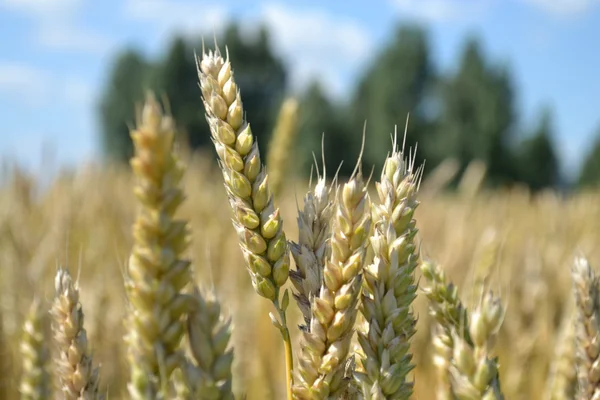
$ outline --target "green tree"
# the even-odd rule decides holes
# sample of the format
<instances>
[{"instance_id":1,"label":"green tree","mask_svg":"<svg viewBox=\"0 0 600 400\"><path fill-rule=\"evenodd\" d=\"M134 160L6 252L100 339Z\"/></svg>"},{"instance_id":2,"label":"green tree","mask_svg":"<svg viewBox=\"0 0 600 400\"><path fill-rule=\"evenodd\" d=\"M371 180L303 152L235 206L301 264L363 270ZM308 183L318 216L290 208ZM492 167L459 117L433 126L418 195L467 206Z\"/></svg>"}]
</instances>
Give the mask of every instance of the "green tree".
<instances>
[{"instance_id":1,"label":"green tree","mask_svg":"<svg viewBox=\"0 0 600 400\"><path fill-rule=\"evenodd\" d=\"M148 80L149 65L139 53L133 50L126 50L118 56L115 62L106 87L101 98L100 107L101 142L103 151L107 158L117 160L128 160L132 154L132 144L129 134L129 127L135 123L136 112L135 108L143 99Z\"/></svg>"},{"instance_id":2,"label":"green tree","mask_svg":"<svg viewBox=\"0 0 600 400\"><path fill-rule=\"evenodd\" d=\"M444 80L440 88L440 115L435 136L430 144L436 161L448 157L457 158L463 171L472 159L479 159L486 163L488 170L488 179L495 184L513 181L515 177L514 158L510 148L512 131L514 127L513 92L511 79L506 69L489 65L485 59L478 42L472 38L467 41L457 72Z\"/></svg>"},{"instance_id":3,"label":"green tree","mask_svg":"<svg viewBox=\"0 0 600 400\"><path fill-rule=\"evenodd\" d=\"M312 81L302 97L300 103L299 128L297 137L299 162L304 172L308 172L313 164L313 152L320 164L321 157L321 142L324 134L324 143L325 159L328 167L328 174L334 172L342 164L341 174L346 176L351 174L358 156L360 147L360 135L363 126L349 128L347 120L343 114L344 110L337 106L328 99L322 87L317 81Z\"/></svg>"},{"instance_id":4,"label":"green tree","mask_svg":"<svg viewBox=\"0 0 600 400\"><path fill-rule=\"evenodd\" d=\"M588 186L597 186L600 182L600 128L597 132L596 137L594 144L585 159L582 167L580 173L578 181L579 186L583 187Z\"/></svg>"},{"instance_id":5,"label":"green tree","mask_svg":"<svg viewBox=\"0 0 600 400\"><path fill-rule=\"evenodd\" d=\"M381 167L391 146L390 136L394 131L394 127L398 125L398 130L402 135L407 116L410 112L410 121L407 134L407 146L413 146L419 141L419 157L428 157L427 150L424 146L427 134L430 130L431 104L430 90L434 81L434 75L430 57L429 43L426 33L422 28L415 26L401 26L388 46L380 54L373 57L373 64L368 67L355 92L351 107L353 126L362 128L364 121L367 121L366 163Z\"/></svg>"},{"instance_id":6,"label":"green tree","mask_svg":"<svg viewBox=\"0 0 600 400\"><path fill-rule=\"evenodd\" d=\"M559 176L559 168L558 161L554 147L552 143L552 122L550 110L546 109L542 114L539 122L532 136L523 141L519 147L519 172L518 179L524 182L533 190L538 190L558 184Z\"/></svg>"}]
</instances>

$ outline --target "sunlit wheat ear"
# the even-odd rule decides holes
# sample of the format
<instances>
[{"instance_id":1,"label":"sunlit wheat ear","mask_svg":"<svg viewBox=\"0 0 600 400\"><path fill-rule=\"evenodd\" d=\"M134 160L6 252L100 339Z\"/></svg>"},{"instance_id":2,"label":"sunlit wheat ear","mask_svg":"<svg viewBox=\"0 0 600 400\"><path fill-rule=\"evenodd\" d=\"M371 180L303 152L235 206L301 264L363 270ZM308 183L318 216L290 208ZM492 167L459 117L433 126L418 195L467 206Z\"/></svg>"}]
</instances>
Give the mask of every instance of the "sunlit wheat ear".
<instances>
[{"instance_id":1,"label":"sunlit wheat ear","mask_svg":"<svg viewBox=\"0 0 600 400\"><path fill-rule=\"evenodd\" d=\"M423 261L420 265L421 272L424 279L423 290L429 301L429 311L432 316L449 335L454 330L458 332L468 344L472 344L469 330L464 327L469 327L469 317L466 309L459 297L457 287L451 283L447 282L445 274L440 266L430 261Z\"/></svg>"},{"instance_id":2,"label":"sunlit wheat ear","mask_svg":"<svg viewBox=\"0 0 600 400\"><path fill-rule=\"evenodd\" d=\"M318 295L323 282L323 273L326 261L330 255L330 244L332 216L335 210L335 196L337 192L337 187L335 183L331 186L327 185L325 176L318 176L316 185L308 190L304 197L303 208L298 210L298 220L299 239L297 243L291 242L290 248L297 269L290 271L290 279L296 290L294 297L303 315L305 323L300 329L310 332L310 323L312 315L311 308L311 302L313 297Z\"/></svg>"},{"instance_id":3,"label":"sunlit wheat ear","mask_svg":"<svg viewBox=\"0 0 600 400\"><path fill-rule=\"evenodd\" d=\"M293 164L294 145L298 128L298 101L293 98L286 98L282 104L274 131L268 149L267 166L270 178L270 187L273 194L277 197L280 193L287 182L292 181L288 175L290 166Z\"/></svg>"},{"instance_id":4,"label":"sunlit wheat ear","mask_svg":"<svg viewBox=\"0 0 600 400\"><path fill-rule=\"evenodd\" d=\"M556 342L554 358L551 365L548 380L547 394L545 398L551 400L568 400L576 398L577 381L576 358L577 353L576 344L576 330L574 324L578 322L569 314L565 315L562 325L561 331Z\"/></svg>"},{"instance_id":5,"label":"sunlit wheat ear","mask_svg":"<svg viewBox=\"0 0 600 400\"><path fill-rule=\"evenodd\" d=\"M223 317L220 305L212 291L202 295L196 287L193 296L194 306L187 319L187 333L192 359L185 362L181 368L185 387L179 390L179 400L233 400L231 367L233 360L233 351L229 346L231 335L231 320Z\"/></svg>"},{"instance_id":6,"label":"sunlit wheat ear","mask_svg":"<svg viewBox=\"0 0 600 400\"><path fill-rule=\"evenodd\" d=\"M185 170L173 152L174 124L170 117L163 115L160 105L152 95L148 95L136 129L131 132L135 153L130 163L137 180L134 190L140 207L133 229L134 243L128 265L125 284L129 306L127 325L128 360L131 372L128 388L132 399L156 398L167 385L168 379L179 360L179 345L185 329L183 318L189 307L189 299L181 291L191 280L188 260L183 259L183 254L189 244L188 222L175 219L174 215L184 199L184 194L179 185Z\"/></svg>"},{"instance_id":7,"label":"sunlit wheat ear","mask_svg":"<svg viewBox=\"0 0 600 400\"><path fill-rule=\"evenodd\" d=\"M436 400L452 400L453 398L450 385L450 380L449 369L452 361L453 345L453 338L438 324L436 324L434 334L432 339L433 355L433 365L436 371L437 382L436 395Z\"/></svg>"},{"instance_id":8,"label":"sunlit wheat ear","mask_svg":"<svg viewBox=\"0 0 600 400\"><path fill-rule=\"evenodd\" d=\"M377 188L380 202L373 207L374 233L370 240L374 254L374 260L364 271L360 309L366 321L366 329L358 332L358 338L364 355L361 361L364 372L356 372L355 377L362 389L363 395L366 399L407 399L411 396L413 383L407 381L407 375L415 367L411 363L412 355L408 353L410 345L410 338L414 335L416 321L410 306L417 295L414 274L418 257L416 251L415 237L417 233L416 222L412 217L418 205L416 197L420 180L420 171L414 171L412 161L406 158L396 147L394 142L393 152L386 160Z\"/></svg>"},{"instance_id":9,"label":"sunlit wheat ear","mask_svg":"<svg viewBox=\"0 0 600 400\"><path fill-rule=\"evenodd\" d=\"M599 280L595 272L585 258L577 257L572 268L573 289L576 302L577 316L576 330L577 366L578 383L577 398L584 399L600 399L600 330L599 326L600 312L600 295Z\"/></svg>"},{"instance_id":10,"label":"sunlit wheat ear","mask_svg":"<svg viewBox=\"0 0 600 400\"><path fill-rule=\"evenodd\" d=\"M91 400L104 398L98 392L99 378L99 369L92 366L92 357L89 351L86 331L84 327L84 316L81 303L79 301L79 290L74 284L68 271L64 269L59 269L55 279L55 286L56 294L51 311L53 319L53 329L57 350L57 355L55 359L56 366L55 370L60 384L60 390L65 400Z\"/></svg>"},{"instance_id":11,"label":"sunlit wheat ear","mask_svg":"<svg viewBox=\"0 0 600 400\"><path fill-rule=\"evenodd\" d=\"M455 329L453 333L453 353L450 374L451 389L455 398L463 400L499 400L504 399L500 386L497 359L490 358L490 352L494 343L494 340L504 318L504 310L498 298L494 297L490 291L483 295L479 305L472 313L468 328L473 342L472 346L465 340L464 336Z\"/></svg>"},{"instance_id":12,"label":"sunlit wheat ear","mask_svg":"<svg viewBox=\"0 0 600 400\"><path fill-rule=\"evenodd\" d=\"M287 281L289 273L289 254L279 209L275 208L268 184L268 175L261 161L258 145L253 134L249 123L245 120L242 101L229 60L223 59L218 49L204 54L198 61L198 70L207 118L224 177L226 190L233 213L233 221L252 281L254 287L258 294L274 301L278 299L279 289Z\"/></svg>"},{"instance_id":13,"label":"sunlit wheat ear","mask_svg":"<svg viewBox=\"0 0 600 400\"><path fill-rule=\"evenodd\" d=\"M47 346L45 323L46 321L47 313L42 307L40 301L36 298L32 304L26 318L24 325L23 333L20 344L20 349L22 368L22 374L19 389L22 400L38 400L51 399L51 380L49 370L49 350Z\"/></svg>"},{"instance_id":14,"label":"sunlit wheat ear","mask_svg":"<svg viewBox=\"0 0 600 400\"><path fill-rule=\"evenodd\" d=\"M324 266L323 283L318 296L312 299L312 317L310 323L310 331L302 332L302 343L295 383L293 390L295 399L324 399L337 398L345 389L348 383L345 377L345 366L357 313L357 304L360 290L361 272L364 264L371 224L369 195L359 171L343 187L338 199L332 227L331 244L331 255Z\"/></svg>"}]
</instances>

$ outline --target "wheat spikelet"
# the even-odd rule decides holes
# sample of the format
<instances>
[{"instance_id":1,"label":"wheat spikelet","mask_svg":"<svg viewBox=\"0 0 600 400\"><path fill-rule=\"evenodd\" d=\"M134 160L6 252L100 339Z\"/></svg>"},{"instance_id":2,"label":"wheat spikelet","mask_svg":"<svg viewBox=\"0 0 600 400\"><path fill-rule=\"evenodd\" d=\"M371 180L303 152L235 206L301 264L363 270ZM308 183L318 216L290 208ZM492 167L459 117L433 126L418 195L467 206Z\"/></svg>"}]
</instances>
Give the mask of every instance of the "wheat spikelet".
<instances>
[{"instance_id":1,"label":"wheat spikelet","mask_svg":"<svg viewBox=\"0 0 600 400\"><path fill-rule=\"evenodd\" d=\"M188 314L187 327L187 333L193 361L187 359L181 368L185 388L179 389L179 398L183 400L233 400L231 368L233 357L233 351L228 348L231 334L231 320L224 318L221 313L221 307L214 294L210 292L204 295L196 288L193 296L195 308Z\"/></svg>"},{"instance_id":2,"label":"wheat spikelet","mask_svg":"<svg viewBox=\"0 0 600 400\"><path fill-rule=\"evenodd\" d=\"M99 377L99 369L92 366L92 357L88 349L87 335L84 326L84 316L81 304L79 300L79 290L73 283L69 272L64 269L59 269L56 274L55 283L56 294L51 311L53 318L53 331L58 353L56 361L56 371L60 384L60 388L66 400L94 400L104 398L98 393Z\"/></svg>"},{"instance_id":3,"label":"wheat spikelet","mask_svg":"<svg viewBox=\"0 0 600 400\"><path fill-rule=\"evenodd\" d=\"M432 339L433 351L433 364L436 371L437 380L436 397L437 400L452 400L452 394L450 384L449 370L452 361L453 343L452 337L448 335L446 331L436 323L434 335Z\"/></svg>"},{"instance_id":4,"label":"wheat spikelet","mask_svg":"<svg viewBox=\"0 0 600 400\"><path fill-rule=\"evenodd\" d=\"M310 323L310 332L302 332L303 342L298 365L297 378L293 389L295 399L319 399L334 398L343 393L347 385L345 377L345 367L357 312L356 306L360 288L360 275L365 259L366 249L371 223L369 197L359 171L344 185L338 200L332 229L331 244L331 256L326 263L323 276L323 283L318 296L312 299L312 317Z\"/></svg>"},{"instance_id":5,"label":"wheat spikelet","mask_svg":"<svg viewBox=\"0 0 600 400\"><path fill-rule=\"evenodd\" d=\"M363 332L358 331L358 339L364 354L362 362L364 372L357 372L355 376L366 399L407 399L411 396L413 384L406 380L408 374L414 367L411 363L412 356L408 352L410 345L409 339L414 335L416 322L410 307L416 295L416 286L414 280L414 271L417 265L416 247L414 240L417 230L413 215L418 204L416 198L420 173L413 173L412 161L404 159L403 153L398 151L394 142L393 152L386 160L377 189L380 203L373 208L375 232L371 239L371 243L375 256L373 262L365 268L360 308L366 320L366 326Z\"/></svg>"},{"instance_id":6,"label":"wheat spikelet","mask_svg":"<svg viewBox=\"0 0 600 400\"><path fill-rule=\"evenodd\" d=\"M30 308L24 324L23 334L20 344L20 349L22 364L22 374L19 389L22 400L42 400L51 398L51 379L48 371L49 351L46 340L45 333L46 312L42 309L40 301L36 298Z\"/></svg>"},{"instance_id":7,"label":"wheat spikelet","mask_svg":"<svg viewBox=\"0 0 600 400\"><path fill-rule=\"evenodd\" d=\"M600 330L599 325L600 311L599 280L586 259L578 256L573 265L572 274L574 294L576 302L577 314L576 334L578 387L577 394L578 398L587 400L600 399Z\"/></svg>"},{"instance_id":8,"label":"wheat spikelet","mask_svg":"<svg viewBox=\"0 0 600 400\"><path fill-rule=\"evenodd\" d=\"M290 249L297 269L290 272L290 279L297 291L294 296L303 315L305 324L300 328L310 332L311 308L311 299L318 295L323 281L323 272L326 260L330 254L330 249L329 245L331 229L331 220L334 210L334 197L337 191L337 187L328 187L324 176L319 176L314 189L308 191L304 198L304 208L298 211L298 222L299 238L298 243L290 242Z\"/></svg>"},{"instance_id":9,"label":"wheat spikelet","mask_svg":"<svg viewBox=\"0 0 600 400\"><path fill-rule=\"evenodd\" d=\"M234 224L240 240L240 244L251 276L253 285L258 294L273 301L278 299L279 289L287 280L289 273L289 255L279 210L274 207L272 196L269 190L267 173L261 162L258 146L249 124L244 117L241 97L235 81L229 60L224 60L217 49L203 54L202 60L198 60L198 70L208 122L211 130L212 138L218 154L228 196L234 217Z\"/></svg>"},{"instance_id":10,"label":"wheat spikelet","mask_svg":"<svg viewBox=\"0 0 600 400\"><path fill-rule=\"evenodd\" d=\"M278 196L282 189L286 181L289 167L292 162L293 152L293 147L298 127L297 121L298 117L298 101L293 98L288 98L283 102L273 134L269 145L267 163L270 179L270 188L274 196Z\"/></svg>"},{"instance_id":11,"label":"wheat spikelet","mask_svg":"<svg viewBox=\"0 0 600 400\"><path fill-rule=\"evenodd\" d=\"M455 329L453 333L453 351L452 364L450 368L451 387L454 397L460 400L500 400L504 399L500 386L497 359L489 359L489 352L503 319L504 311L499 299L495 298L490 291L483 295L479 305L471 315L469 330L473 345L469 344L462 335Z\"/></svg>"},{"instance_id":12,"label":"wheat spikelet","mask_svg":"<svg viewBox=\"0 0 600 400\"><path fill-rule=\"evenodd\" d=\"M184 170L173 152L174 126L172 119L163 115L160 106L152 95L148 95L137 128L131 134L135 148L135 156L130 162L137 179L134 192L141 206L133 228L134 244L128 265L126 280L126 289L130 306L127 341L131 375L128 387L132 399L155 398L166 385L167 380L179 361L178 347L185 328L182 318L188 307L187 300L181 291L190 281L189 261L181 258L189 243L187 222L174 219L174 214L185 198L179 186Z\"/></svg>"},{"instance_id":13,"label":"wheat spikelet","mask_svg":"<svg viewBox=\"0 0 600 400\"><path fill-rule=\"evenodd\" d=\"M472 345L472 342L469 331L464 328L469 326L469 320L468 313L458 295L458 289L451 283L447 283L445 272L436 264L430 261L425 261L420 264L420 269L424 278L427 282L427 286L423 288L424 292L429 300L429 312L445 331L449 336L454 329L462 336L467 343Z\"/></svg>"}]
</instances>

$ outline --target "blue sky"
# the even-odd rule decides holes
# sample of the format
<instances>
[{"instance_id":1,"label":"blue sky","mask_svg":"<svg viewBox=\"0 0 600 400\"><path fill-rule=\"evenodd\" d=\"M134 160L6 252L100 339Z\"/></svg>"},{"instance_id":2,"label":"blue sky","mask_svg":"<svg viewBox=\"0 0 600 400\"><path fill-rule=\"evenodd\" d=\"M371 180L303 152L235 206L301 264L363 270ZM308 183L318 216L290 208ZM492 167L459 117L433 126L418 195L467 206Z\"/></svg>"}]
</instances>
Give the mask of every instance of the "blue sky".
<instances>
[{"instance_id":1,"label":"blue sky","mask_svg":"<svg viewBox=\"0 0 600 400\"><path fill-rule=\"evenodd\" d=\"M314 76L324 83L333 96L346 97L363 65L371 62L399 21L416 19L429 25L434 58L440 70L450 70L459 53L466 34L474 33L480 35L486 52L493 60L510 65L518 92L519 117L523 126L532 126L542 107L548 105L554 109L555 143L566 173L574 175L600 127L600 53L597 41L600 37L600 0L444 0L318 1L314 0L267 2L223 0L219 2L172 0L0 0L0 118L0 156L12 158L31 168L38 169L44 148L52 148L56 163L73 165L96 158L98 153L98 132L95 109L112 55L127 44L137 46L150 57L156 57L174 33L212 35L232 19L242 20L249 32L261 21L271 29L276 50L291 67L293 88L298 88Z\"/></svg>"}]
</instances>

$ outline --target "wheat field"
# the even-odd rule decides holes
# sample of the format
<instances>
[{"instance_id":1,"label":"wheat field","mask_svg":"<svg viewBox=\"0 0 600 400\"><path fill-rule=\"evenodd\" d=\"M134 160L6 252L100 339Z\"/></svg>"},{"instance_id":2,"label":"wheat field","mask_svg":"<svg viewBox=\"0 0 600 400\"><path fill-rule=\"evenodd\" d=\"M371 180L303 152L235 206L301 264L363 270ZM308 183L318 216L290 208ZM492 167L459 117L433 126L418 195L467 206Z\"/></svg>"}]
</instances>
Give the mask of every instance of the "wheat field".
<instances>
[{"instance_id":1,"label":"wheat field","mask_svg":"<svg viewBox=\"0 0 600 400\"><path fill-rule=\"evenodd\" d=\"M483 266L491 270L491 286L500 294L507 307L507 314L496 346L506 399L543 398L552 363L560 343L562 328L573 314L570 272L573 256L581 252L593 262L600 260L598 219L600 212L600 193L587 192L565 197L549 192L532 195L523 189L498 192L479 190L465 183L458 192L443 192L439 183L424 181L416 217L422 253L441 263L450 279L457 284L466 303L473 302L475 294L469 291ZM17 399L22 356L19 349L24 321L34 297L48 310L52 299L53 281L58 266L68 266L79 279L89 341L94 358L102 367L101 377L112 398L127 398L125 388L127 374L123 321L126 313L123 279L125 264L132 245L131 226L135 216L132 175L126 168L89 166L74 173L61 175L47 187L16 168L7 177L0 192L0 220L2 332L2 365L1 398ZM233 368L235 394L245 393L249 399L280 399L284 397L283 349L268 317L271 305L254 294L238 248L228 209L222 206L226 200L220 176L210 154L195 154L185 158L189 168L183 183L188 197L181 214L190 221L194 234L190 252L196 281L213 285L233 319L233 342L236 356ZM415 364L415 399L433 399L435 376L432 366L431 336L433 323L428 314L425 296L418 289L415 310L418 321L412 347ZM295 181L286 185L279 198L284 221L295 221L297 198L302 198L307 182ZM291 334L296 344L301 316L296 310L290 317ZM289 222L284 228L289 238L297 238L297 227Z\"/></svg>"}]
</instances>

